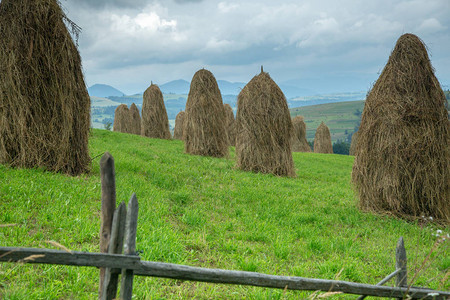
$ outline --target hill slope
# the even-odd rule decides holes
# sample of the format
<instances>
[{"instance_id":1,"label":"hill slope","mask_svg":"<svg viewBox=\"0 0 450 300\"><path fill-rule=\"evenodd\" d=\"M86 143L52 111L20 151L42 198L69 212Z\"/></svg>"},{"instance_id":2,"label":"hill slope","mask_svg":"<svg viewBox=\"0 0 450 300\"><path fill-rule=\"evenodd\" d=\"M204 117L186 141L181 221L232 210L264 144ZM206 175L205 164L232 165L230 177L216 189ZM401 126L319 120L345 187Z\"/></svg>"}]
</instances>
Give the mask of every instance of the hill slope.
<instances>
[{"instance_id":1,"label":"hill slope","mask_svg":"<svg viewBox=\"0 0 450 300\"><path fill-rule=\"evenodd\" d=\"M109 85L103 84L95 84L87 89L90 96L102 97L117 96L124 96L124 93Z\"/></svg>"},{"instance_id":2,"label":"hill slope","mask_svg":"<svg viewBox=\"0 0 450 300\"><path fill-rule=\"evenodd\" d=\"M90 149L93 161L91 174L73 178L36 169L32 170L10 169L0 164L0 224L17 224L10 227L0 227L0 242L5 246L41 247L54 248L48 241L56 241L72 250L85 251L99 251L100 191L99 159L103 152L110 151L115 159L117 202L128 200L133 192L137 194L139 209L137 247L143 260L161 261L206 267L253 271L272 274L347 280L374 284L393 271L395 246L399 236L404 237L408 254L408 269L411 275L434 246L436 227L410 223L385 216L376 216L358 211L349 182L354 157L308 153L294 153L297 178L283 178L234 170L234 151L227 160L183 154L183 142L160 140L102 130L93 130L90 139ZM95 299L97 294L98 269L42 265L22 265L2 263L0 275L0 299ZM303 299L308 297L312 292L297 292L248 287L135 277L133 287L135 299L155 299L159 298L180 299L196 298ZM446 290L450 288L449 282L442 281L450 265L441 244L427 268L420 273L414 285L425 285ZM356 299L346 295L343 299Z\"/></svg>"}]
</instances>

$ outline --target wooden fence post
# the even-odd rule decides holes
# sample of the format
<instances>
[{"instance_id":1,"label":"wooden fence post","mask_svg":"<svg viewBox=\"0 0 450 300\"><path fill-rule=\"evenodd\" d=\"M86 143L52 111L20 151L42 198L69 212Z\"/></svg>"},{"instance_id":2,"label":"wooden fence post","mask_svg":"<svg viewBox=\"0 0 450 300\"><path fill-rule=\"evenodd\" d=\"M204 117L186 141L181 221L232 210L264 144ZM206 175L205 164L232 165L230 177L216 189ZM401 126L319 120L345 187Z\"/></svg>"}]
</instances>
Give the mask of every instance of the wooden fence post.
<instances>
[{"instance_id":1,"label":"wooden fence post","mask_svg":"<svg viewBox=\"0 0 450 300\"><path fill-rule=\"evenodd\" d=\"M100 241L100 252L105 253L107 252L111 233L111 229L114 211L116 204L115 175L114 159L109 152L105 152L100 161L101 187L102 192L101 201L101 218ZM105 268L100 268L99 297L101 298L105 273Z\"/></svg>"},{"instance_id":2,"label":"wooden fence post","mask_svg":"<svg viewBox=\"0 0 450 300\"><path fill-rule=\"evenodd\" d=\"M125 226L124 249L124 255L136 255L136 235L137 229L138 207L138 201L134 192L129 202L127 210ZM134 271L126 269L122 269L121 287L120 296L120 300L131 300L132 295L132 291Z\"/></svg>"},{"instance_id":3,"label":"wooden fence post","mask_svg":"<svg viewBox=\"0 0 450 300\"><path fill-rule=\"evenodd\" d=\"M407 262L406 249L405 249L403 237L400 237L397 244L396 251L395 260L396 258L396 269L400 269L400 270L396 277L396 286L399 287L406 287L407 285Z\"/></svg>"}]
</instances>

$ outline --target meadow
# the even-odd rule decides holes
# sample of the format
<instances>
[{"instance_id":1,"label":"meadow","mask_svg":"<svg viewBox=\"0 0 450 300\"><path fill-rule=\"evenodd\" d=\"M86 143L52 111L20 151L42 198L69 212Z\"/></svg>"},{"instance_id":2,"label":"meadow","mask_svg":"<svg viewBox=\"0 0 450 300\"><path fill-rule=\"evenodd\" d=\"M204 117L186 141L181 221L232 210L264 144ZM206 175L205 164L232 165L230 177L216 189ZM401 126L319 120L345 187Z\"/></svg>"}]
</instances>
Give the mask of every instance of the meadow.
<instances>
[{"instance_id":1,"label":"meadow","mask_svg":"<svg viewBox=\"0 0 450 300\"><path fill-rule=\"evenodd\" d=\"M403 235L409 260L408 265L409 278L415 286L425 286L441 290L450 290L450 261L448 239L438 244L437 232L441 236L449 234L449 228L431 223L427 220L407 221L385 215L376 215L359 210L350 182L353 157L333 154L293 153L297 177L286 178L240 171L234 168L234 147L227 158L212 158L184 154L183 142L176 140L160 140L103 130L92 129L90 139L92 166L90 174L74 177L47 172L41 169L14 169L0 164L0 246L11 246L56 248L49 241L54 241L72 250L99 252L100 207L101 191L99 168L100 156L108 150L115 159L117 202L128 201L132 193L136 193L140 206L138 222L137 247L143 260L168 262L203 267L250 271L280 275L342 280L375 284L394 270L394 253L398 238ZM98 286L98 269L63 266L0 263L0 299L96 299ZM189 298L212 299L300 299L318 297L317 293L193 282L145 277L135 277L133 290L136 299L172 299ZM355 296L337 295L341 299L355 299Z\"/></svg>"}]
</instances>

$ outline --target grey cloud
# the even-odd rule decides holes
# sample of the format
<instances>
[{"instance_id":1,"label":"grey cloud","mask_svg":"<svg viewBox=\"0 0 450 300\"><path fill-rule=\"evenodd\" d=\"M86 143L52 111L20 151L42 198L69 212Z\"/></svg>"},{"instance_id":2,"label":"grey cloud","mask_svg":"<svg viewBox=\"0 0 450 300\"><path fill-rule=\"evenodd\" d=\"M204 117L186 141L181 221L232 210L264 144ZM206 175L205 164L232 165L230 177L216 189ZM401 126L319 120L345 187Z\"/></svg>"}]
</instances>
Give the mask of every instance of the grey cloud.
<instances>
[{"instance_id":1,"label":"grey cloud","mask_svg":"<svg viewBox=\"0 0 450 300\"><path fill-rule=\"evenodd\" d=\"M61 2L63 5L68 2L74 5L80 5L97 9L108 8L106 7L127 8L140 8L151 2L150 0L93 0L64 0Z\"/></svg>"}]
</instances>

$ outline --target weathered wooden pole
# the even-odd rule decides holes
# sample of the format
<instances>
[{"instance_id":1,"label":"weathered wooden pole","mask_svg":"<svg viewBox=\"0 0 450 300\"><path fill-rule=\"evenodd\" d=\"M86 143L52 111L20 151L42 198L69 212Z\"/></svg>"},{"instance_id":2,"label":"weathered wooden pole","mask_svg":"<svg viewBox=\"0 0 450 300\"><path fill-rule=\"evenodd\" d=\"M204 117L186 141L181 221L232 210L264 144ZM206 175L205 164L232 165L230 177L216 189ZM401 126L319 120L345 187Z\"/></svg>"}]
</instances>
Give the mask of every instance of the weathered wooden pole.
<instances>
[{"instance_id":1,"label":"weathered wooden pole","mask_svg":"<svg viewBox=\"0 0 450 300\"><path fill-rule=\"evenodd\" d=\"M108 247L111 234L111 230L114 211L116 206L115 172L114 160L109 152L105 152L100 161L101 187L102 192L101 199L101 218L100 241L100 252L104 253L108 253ZM105 268L100 268L99 297L101 299L102 292L105 273Z\"/></svg>"},{"instance_id":2,"label":"weathered wooden pole","mask_svg":"<svg viewBox=\"0 0 450 300\"><path fill-rule=\"evenodd\" d=\"M112 225L112 229L110 241L108 249L108 254L122 254L123 248L124 235L125 227L126 211L126 207L123 201L115 211ZM112 268L106 268L104 279L102 292L100 296L101 300L111 300L116 298L117 293L118 281L118 277L119 273L115 272L111 272Z\"/></svg>"},{"instance_id":3,"label":"weathered wooden pole","mask_svg":"<svg viewBox=\"0 0 450 300\"><path fill-rule=\"evenodd\" d=\"M136 234L137 230L138 208L138 201L134 192L129 201L127 209L125 226L124 247L124 255L136 255ZM131 300L132 296L132 292L134 271L127 269L122 269L121 287L120 296L120 300Z\"/></svg>"},{"instance_id":4,"label":"weathered wooden pole","mask_svg":"<svg viewBox=\"0 0 450 300\"><path fill-rule=\"evenodd\" d=\"M396 278L396 286L399 287L406 287L407 285L407 262L406 249L405 249L403 237L400 237L397 244L396 251L395 260L396 258L396 270L400 270L397 275Z\"/></svg>"}]
</instances>

